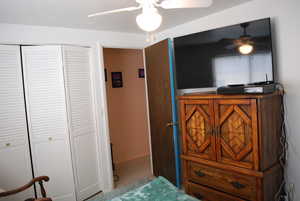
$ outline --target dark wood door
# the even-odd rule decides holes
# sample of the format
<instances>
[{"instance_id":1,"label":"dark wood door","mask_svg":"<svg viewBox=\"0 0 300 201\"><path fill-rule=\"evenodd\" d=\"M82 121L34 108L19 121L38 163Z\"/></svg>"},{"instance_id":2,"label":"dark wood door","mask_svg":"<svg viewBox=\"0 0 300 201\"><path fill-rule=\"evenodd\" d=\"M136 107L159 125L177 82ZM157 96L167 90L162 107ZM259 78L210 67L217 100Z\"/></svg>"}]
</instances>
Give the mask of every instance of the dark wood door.
<instances>
[{"instance_id":1,"label":"dark wood door","mask_svg":"<svg viewBox=\"0 0 300 201\"><path fill-rule=\"evenodd\" d=\"M213 135L214 121L213 104L213 100L182 100L180 105L181 109L181 120L183 143L183 154L197 157L205 159L216 160L215 147L215 136Z\"/></svg>"},{"instance_id":2,"label":"dark wood door","mask_svg":"<svg viewBox=\"0 0 300 201\"><path fill-rule=\"evenodd\" d=\"M149 113L150 119L151 141L153 168L154 176L163 176L173 183L176 184L176 171L173 136L172 117L172 104L170 82L170 66L168 44L168 40L164 40L145 49L146 74L148 95Z\"/></svg>"},{"instance_id":3,"label":"dark wood door","mask_svg":"<svg viewBox=\"0 0 300 201\"><path fill-rule=\"evenodd\" d=\"M258 142L257 119L256 99L241 100L237 99L238 100L215 100L215 114L217 130L216 146L217 154L217 160L220 162L246 168L258 170Z\"/></svg>"}]
</instances>

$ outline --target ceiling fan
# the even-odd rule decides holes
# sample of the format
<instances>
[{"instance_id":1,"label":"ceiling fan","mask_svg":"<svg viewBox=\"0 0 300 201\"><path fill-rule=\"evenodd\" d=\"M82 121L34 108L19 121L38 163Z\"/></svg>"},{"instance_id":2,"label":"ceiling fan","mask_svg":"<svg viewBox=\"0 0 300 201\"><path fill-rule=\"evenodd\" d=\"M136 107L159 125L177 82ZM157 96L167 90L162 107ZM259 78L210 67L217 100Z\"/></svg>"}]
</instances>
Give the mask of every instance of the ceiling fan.
<instances>
[{"instance_id":1,"label":"ceiling fan","mask_svg":"<svg viewBox=\"0 0 300 201\"><path fill-rule=\"evenodd\" d=\"M254 37L250 35L247 33L247 29L250 25L250 23L242 23L240 25L243 30L243 34L237 39L221 39L220 43L221 42L223 43L227 43L229 44L225 47L228 49L230 49L237 48L240 53L246 55L250 54L254 49L254 46L264 48L264 47L266 43L264 42L269 38L263 37Z\"/></svg>"},{"instance_id":2,"label":"ceiling fan","mask_svg":"<svg viewBox=\"0 0 300 201\"><path fill-rule=\"evenodd\" d=\"M142 13L140 14L136 17L136 21L139 27L143 30L147 32L151 32L156 30L160 26L162 21L162 17L158 12L157 8L169 9L188 8L192 8L209 7L212 3L213 0L135 0L139 5L137 6L118 9L113 10L109 11L100 12L88 15L89 18L92 17L110 14L122 12L134 11L137 10L142 9Z\"/></svg>"}]
</instances>

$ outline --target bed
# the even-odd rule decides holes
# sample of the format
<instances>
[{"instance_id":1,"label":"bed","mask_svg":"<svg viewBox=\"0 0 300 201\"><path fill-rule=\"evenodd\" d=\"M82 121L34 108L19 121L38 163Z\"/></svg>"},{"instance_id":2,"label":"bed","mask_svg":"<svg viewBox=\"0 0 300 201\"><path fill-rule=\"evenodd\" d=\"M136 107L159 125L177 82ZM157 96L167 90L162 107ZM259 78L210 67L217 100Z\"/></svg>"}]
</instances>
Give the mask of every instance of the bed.
<instances>
[{"instance_id":1,"label":"bed","mask_svg":"<svg viewBox=\"0 0 300 201\"><path fill-rule=\"evenodd\" d=\"M103 193L96 196L87 201L198 201L198 199L192 197L186 194L182 191L177 188L171 183L163 177L159 177L154 179L146 179L143 181L141 181L136 184L126 188L118 189L108 193Z\"/></svg>"}]
</instances>

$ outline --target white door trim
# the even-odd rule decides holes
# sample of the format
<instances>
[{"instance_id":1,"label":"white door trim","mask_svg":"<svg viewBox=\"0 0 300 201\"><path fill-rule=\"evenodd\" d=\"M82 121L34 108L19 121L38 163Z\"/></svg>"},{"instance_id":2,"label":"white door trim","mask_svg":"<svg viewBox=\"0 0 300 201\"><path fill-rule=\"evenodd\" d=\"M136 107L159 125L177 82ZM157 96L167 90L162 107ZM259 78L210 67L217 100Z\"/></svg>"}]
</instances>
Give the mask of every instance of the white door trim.
<instances>
[{"instance_id":1,"label":"white door trim","mask_svg":"<svg viewBox=\"0 0 300 201\"><path fill-rule=\"evenodd\" d=\"M103 178L102 187L103 191L107 192L112 190L114 185L113 177L112 162L110 144L109 126L108 115L107 99L105 79L104 72L104 60L103 49L104 47L99 44L95 47L91 49L96 51L91 55L96 56L93 60L94 64L92 65L94 68L93 76L94 81L93 82L94 86L96 111L96 117L98 133L100 133L98 143L99 141L99 147L101 167L101 178ZM151 145L150 124L149 114L148 95L147 89L146 70L146 65L145 60L144 49L140 49L143 51L143 55L145 74L145 92L146 98L147 116L148 130L149 142L151 165L151 171L153 174L152 151ZM139 49L137 48L125 48L128 49ZM110 47L105 47L106 48Z\"/></svg>"},{"instance_id":2,"label":"white door trim","mask_svg":"<svg viewBox=\"0 0 300 201\"><path fill-rule=\"evenodd\" d=\"M91 51L93 51L91 55L92 70L92 78L93 92L95 105L96 127L98 135L97 134L97 139L99 155L100 178L102 179L101 184L101 188L104 192L108 192L112 190L114 186L113 177L112 163L110 141L108 115L107 99L106 90L104 71L103 52L103 47L98 43L92 47Z\"/></svg>"},{"instance_id":3,"label":"white door trim","mask_svg":"<svg viewBox=\"0 0 300 201\"><path fill-rule=\"evenodd\" d=\"M144 78L145 82L145 92L146 100L147 116L148 132L149 142L150 158L151 172L154 176L153 166L152 153L151 134L150 117L149 108L148 90L147 79L147 73L146 62L145 49L143 49L143 58L144 68L145 80Z\"/></svg>"}]
</instances>

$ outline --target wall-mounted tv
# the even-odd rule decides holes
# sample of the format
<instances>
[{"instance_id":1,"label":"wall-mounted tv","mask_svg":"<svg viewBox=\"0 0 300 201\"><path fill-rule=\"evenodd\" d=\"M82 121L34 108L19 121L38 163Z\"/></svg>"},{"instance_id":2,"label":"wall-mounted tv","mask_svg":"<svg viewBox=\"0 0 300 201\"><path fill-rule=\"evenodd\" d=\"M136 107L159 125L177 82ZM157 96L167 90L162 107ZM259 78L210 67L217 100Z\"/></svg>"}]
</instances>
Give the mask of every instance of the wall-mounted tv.
<instances>
[{"instance_id":1,"label":"wall-mounted tv","mask_svg":"<svg viewBox=\"0 0 300 201\"><path fill-rule=\"evenodd\" d=\"M271 32L270 18L263 19L239 24L202 32L175 38L174 37L175 59L176 67L177 89L184 89L213 88L224 86L238 84L247 84L257 82L270 81L274 81Z\"/></svg>"}]
</instances>

